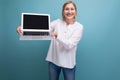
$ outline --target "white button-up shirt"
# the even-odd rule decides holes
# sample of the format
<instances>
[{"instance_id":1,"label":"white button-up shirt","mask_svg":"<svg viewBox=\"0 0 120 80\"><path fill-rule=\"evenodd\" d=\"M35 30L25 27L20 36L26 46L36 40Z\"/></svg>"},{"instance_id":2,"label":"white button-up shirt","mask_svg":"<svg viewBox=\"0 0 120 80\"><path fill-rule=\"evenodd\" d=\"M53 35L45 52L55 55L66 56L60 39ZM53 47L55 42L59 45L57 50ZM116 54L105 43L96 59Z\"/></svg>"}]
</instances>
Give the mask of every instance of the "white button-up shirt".
<instances>
[{"instance_id":1,"label":"white button-up shirt","mask_svg":"<svg viewBox=\"0 0 120 80\"><path fill-rule=\"evenodd\" d=\"M50 47L47 55L46 60L55 64L62 67L69 68L73 68L76 64L76 53L77 45L81 38L82 37L83 27L80 23L76 22L73 24L67 25L66 22L60 19L56 19L58 20L53 21L50 26L51 26L51 31L54 31L58 33L58 34L57 38L51 41Z\"/></svg>"}]
</instances>

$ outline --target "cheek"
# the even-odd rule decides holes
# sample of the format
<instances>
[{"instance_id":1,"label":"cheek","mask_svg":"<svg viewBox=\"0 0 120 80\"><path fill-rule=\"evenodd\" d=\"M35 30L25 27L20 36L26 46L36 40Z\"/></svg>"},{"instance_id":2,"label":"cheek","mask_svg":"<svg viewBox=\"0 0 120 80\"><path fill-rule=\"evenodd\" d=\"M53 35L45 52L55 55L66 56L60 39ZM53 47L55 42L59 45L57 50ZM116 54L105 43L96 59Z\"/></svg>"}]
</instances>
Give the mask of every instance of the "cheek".
<instances>
[{"instance_id":1,"label":"cheek","mask_svg":"<svg viewBox=\"0 0 120 80\"><path fill-rule=\"evenodd\" d=\"M76 11L74 10L70 12L72 12L72 13L76 14Z\"/></svg>"},{"instance_id":2,"label":"cheek","mask_svg":"<svg viewBox=\"0 0 120 80\"><path fill-rule=\"evenodd\" d=\"M64 14L67 14L68 12L69 11L64 11Z\"/></svg>"}]
</instances>

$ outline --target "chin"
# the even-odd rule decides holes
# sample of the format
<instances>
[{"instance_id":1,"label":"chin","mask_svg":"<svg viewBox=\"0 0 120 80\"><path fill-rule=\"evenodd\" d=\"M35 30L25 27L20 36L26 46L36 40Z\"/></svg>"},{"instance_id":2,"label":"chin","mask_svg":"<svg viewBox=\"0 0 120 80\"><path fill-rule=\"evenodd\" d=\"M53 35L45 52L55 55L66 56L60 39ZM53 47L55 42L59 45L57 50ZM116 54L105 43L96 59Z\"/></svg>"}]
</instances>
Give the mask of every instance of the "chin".
<instances>
[{"instance_id":1,"label":"chin","mask_svg":"<svg viewBox=\"0 0 120 80\"><path fill-rule=\"evenodd\" d=\"M68 17L70 16L66 16L66 19L74 19L74 16Z\"/></svg>"}]
</instances>

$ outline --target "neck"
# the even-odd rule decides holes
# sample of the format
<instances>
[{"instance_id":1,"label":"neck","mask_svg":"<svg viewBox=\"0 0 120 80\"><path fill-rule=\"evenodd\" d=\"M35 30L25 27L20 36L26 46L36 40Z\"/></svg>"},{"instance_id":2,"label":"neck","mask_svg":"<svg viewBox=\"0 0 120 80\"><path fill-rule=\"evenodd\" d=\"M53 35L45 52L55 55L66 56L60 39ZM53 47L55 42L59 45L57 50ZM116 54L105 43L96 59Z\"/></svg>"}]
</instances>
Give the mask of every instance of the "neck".
<instances>
[{"instance_id":1,"label":"neck","mask_svg":"<svg viewBox=\"0 0 120 80\"><path fill-rule=\"evenodd\" d=\"M76 19L71 19L73 20L66 20L64 21L68 24L66 25L73 24L74 24L75 20Z\"/></svg>"}]
</instances>

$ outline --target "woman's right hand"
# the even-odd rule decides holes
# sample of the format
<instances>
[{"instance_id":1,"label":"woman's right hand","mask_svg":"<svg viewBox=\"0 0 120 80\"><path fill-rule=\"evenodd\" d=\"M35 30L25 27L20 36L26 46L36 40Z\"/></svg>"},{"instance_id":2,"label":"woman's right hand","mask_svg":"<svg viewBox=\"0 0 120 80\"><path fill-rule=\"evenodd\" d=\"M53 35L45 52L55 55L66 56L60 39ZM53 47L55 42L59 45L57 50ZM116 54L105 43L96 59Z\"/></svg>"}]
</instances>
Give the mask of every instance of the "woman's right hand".
<instances>
[{"instance_id":1,"label":"woman's right hand","mask_svg":"<svg viewBox=\"0 0 120 80\"><path fill-rule=\"evenodd\" d=\"M21 26L18 26L16 30L17 33L19 34L23 33L22 32Z\"/></svg>"},{"instance_id":2,"label":"woman's right hand","mask_svg":"<svg viewBox=\"0 0 120 80\"><path fill-rule=\"evenodd\" d=\"M52 32L52 36L56 38L57 38L58 34L57 32Z\"/></svg>"}]
</instances>

